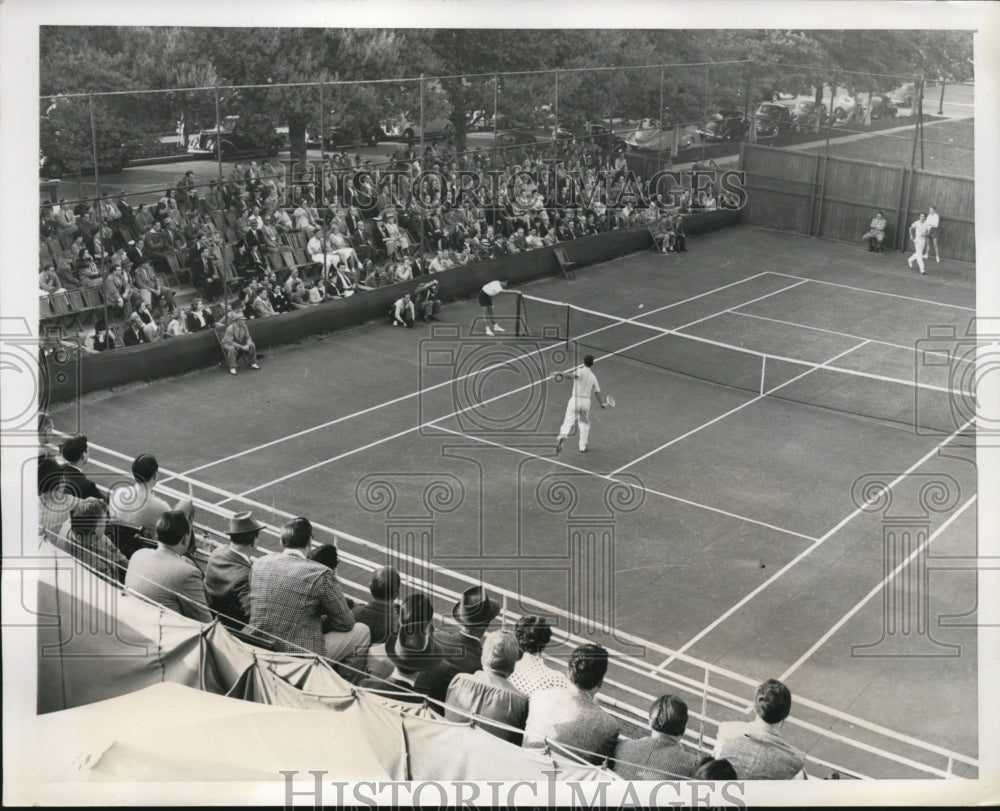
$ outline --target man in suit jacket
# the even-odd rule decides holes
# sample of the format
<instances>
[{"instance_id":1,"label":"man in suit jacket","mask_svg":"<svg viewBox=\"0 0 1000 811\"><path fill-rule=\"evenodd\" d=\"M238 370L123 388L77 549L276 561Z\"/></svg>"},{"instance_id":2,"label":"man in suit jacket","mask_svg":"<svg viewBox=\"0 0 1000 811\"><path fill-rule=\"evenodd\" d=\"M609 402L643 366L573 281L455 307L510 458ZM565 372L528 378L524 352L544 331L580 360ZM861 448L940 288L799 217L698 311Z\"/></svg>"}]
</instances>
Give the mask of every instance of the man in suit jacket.
<instances>
[{"instance_id":1,"label":"man in suit jacket","mask_svg":"<svg viewBox=\"0 0 1000 811\"><path fill-rule=\"evenodd\" d=\"M569 661L568 672L573 686L569 688L554 687L538 692L531 697L523 745L527 748L540 748L546 746L546 741L566 745L572 753L597 765L613 757L618 743L619 723L596 704L594 697L603 684L608 664L608 653L602 646L588 644L575 648Z\"/></svg>"},{"instance_id":2,"label":"man in suit jacket","mask_svg":"<svg viewBox=\"0 0 1000 811\"><path fill-rule=\"evenodd\" d=\"M633 780L666 780L687 779L693 777L700 761L699 755L681 745L688 718L687 705L677 696L665 695L656 699L650 708L649 719L651 734L646 738L620 741L616 749L614 771L624 779Z\"/></svg>"},{"instance_id":3,"label":"man in suit jacket","mask_svg":"<svg viewBox=\"0 0 1000 811\"><path fill-rule=\"evenodd\" d=\"M780 731L791 709L791 695L789 690L781 681L770 679L758 686L754 704L757 717L752 722L727 722L719 725L714 754L715 759L727 759L733 766L740 780L776 779L805 779L805 755L781 737Z\"/></svg>"},{"instance_id":4,"label":"man in suit jacket","mask_svg":"<svg viewBox=\"0 0 1000 811\"><path fill-rule=\"evenodd\" d=\"M106 496L101 493L96 484L83 473L82 468L89 458L89 449L87 437L83 435L76 435L64 441L60 447L60 452L66 464L62 467L62 483L64 492L81 499L88 498L97 498L107 502Z\"/></svg>"},{"instance_id":5,"label":"man in suit jacket","mask_svg":"<svg viewBox=\"0 0 1000 811\"><path fill-rule=\"evenodd\" d=\"M482 666L483 644L483 637L493 619L499 614L500 604L492 599L482 586L475 586L465 590L452 610L452 616L460 625L459 632L445 632L439 635L446 661L458 672L471 674L480 670Z\"/></svg>"},{"instance_id":6,"label":"man in suit jacket","mask_svg":"<svg viewBox=\"0 0 1000 811\"><path fill-rule=\"evenodd\" d=\"M210 556L205 568L205 584L209 606L219 614L224 625L231 628L242 629L249 620L251 610L250 595L250 576L256 539L264 527L253 519L250 511L234 514L230 519L228 534L230 538L229 546L218 546Z\"/></svg>"},{"instance_id":7,"label":"man in suit jacket","mask_svg":"<svg viewBox=\"0 0 1000 811\"><path fill-rule=\"evenodd\" d=\"M306 553L312 538L312 527L308 519L299 517L285 524L281 533L282 552L269 554L255 560L250 577L250 622L247 629L273 640L277 650L298 653L312 652L363 670L370 639L369 627L356 622L333 571L323 564L307 558ZM329 631L324 634L324 616Z\"/></svg>"},{"instance_id":8,"label":"man in suit jacket","mask_svg":"<svg viewBox=\"0 0 1000 811\"><path fill-rule=\"evenodd\" d=\"M136 551L129 561L125 583L127 588L169 609L200 622L211 622L213 617L208 607L202 575L196 564L187 556L191 545L191 526L184 512L173 510L163 514L156 524L156 534L158 542L156 549L141 549Z\"/></svg>"}]
</instances>

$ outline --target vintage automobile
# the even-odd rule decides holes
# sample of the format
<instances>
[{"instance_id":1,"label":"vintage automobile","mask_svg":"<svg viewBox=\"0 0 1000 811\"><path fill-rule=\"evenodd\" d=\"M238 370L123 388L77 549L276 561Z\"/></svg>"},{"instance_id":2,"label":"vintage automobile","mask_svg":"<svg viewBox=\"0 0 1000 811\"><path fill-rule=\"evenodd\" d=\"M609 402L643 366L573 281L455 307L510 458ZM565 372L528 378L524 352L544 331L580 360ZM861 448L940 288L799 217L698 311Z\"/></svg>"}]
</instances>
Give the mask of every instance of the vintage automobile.
<instances>
[{"instance_id":1,"label":"vintage automobile","mask_svg":"<svg viewBox=\"0 0 1000 811\"><path fill-rule=\"evenodd\" d=\"M765 102L760 104L754 115L758 137L768 137L782 134L794 129L794 122L791 112L787 106L770 102Z\"/></svg>"},{"instance_id":2,"label":"vintage automobile","mask_svg":"<svg viewBox=\"0 0 1000 811\"><path fill-rule=\"evenodd\" d=\"M636 129L624 139L630 149L672 153L676 139L678 150L688 148L698 142L700 138L697 127L691 124L669 125L662 128L656 120L644 119Z\"/></svg>"},{"instance_id":3,"label":"vintage automobile","mask_svg":"<svg viewBox=\"0 0 1000 811\"><path fill-rule=\"evenodd\" d=\"M872 96L871 101L871 116L872 120L876 120L886 118L895 118L898 112L897 108L887 96Z\"/></svg>"},{"instance_id":4,"label":"vintage automobile","mask_svg":"<svg viewBox=\"0 0 1000 811\"><path fill-rule=\"evenodd\" d=\"M422 128L419 120L419 116L415 117L408 113L404 113L380 123L384 138L392 140L413 141L423 138L429 140L450 137L454 130L454 124L447 118L440 116L426 120Z\"/></svg>"},{"instance_id":5,"label":"vintage automobile","mask_svg":"<svg viewBox=\"0 0 1000 811\"><path fill-rule=\"evenodd\" d=\"M698 129L698 133L706 140L729 140L743 136L749 127L749 123L742 113L732 110L718 110L707 119Z\"/></svg>"},{"instance_id":6,"label":"vintage automobile","mask_svg":"<svg viewBox=\"0 0 1000 811\"><path fill-rule=\"evenodd\" d=\"M915 85L911 82L907 82L889 93L888 97L891 104L900 107L912 108L916 99Z\"/></svg>"},{"instance_id":7,"label":"vintage automobile","mask_svg":"<svg viewBox=\"0 0 1000 811\"><path fill-rule=\"evenodd\" d=\"M812 100L800 100L791 111L793 124L792 128L796 131L806 131L815 127L818 122L821 126L828 123L827 108L825 104L816 102Z\"/></svg>"},{"instance_id":8,"label":"vintage automobile","mask_svg":"<svg viewBox=\"0 0 1000 811\"><path fill-rule=\"evenodd\" d=\"M189 136L187 150L188 154L212 158L219 152L223 160L231 160L239 158L264 155L269 156L278 155L282 145L282 138L276 130L270 137L255 137L224 125L218 128L204 129Z\"/></svg>"}]
</instances>

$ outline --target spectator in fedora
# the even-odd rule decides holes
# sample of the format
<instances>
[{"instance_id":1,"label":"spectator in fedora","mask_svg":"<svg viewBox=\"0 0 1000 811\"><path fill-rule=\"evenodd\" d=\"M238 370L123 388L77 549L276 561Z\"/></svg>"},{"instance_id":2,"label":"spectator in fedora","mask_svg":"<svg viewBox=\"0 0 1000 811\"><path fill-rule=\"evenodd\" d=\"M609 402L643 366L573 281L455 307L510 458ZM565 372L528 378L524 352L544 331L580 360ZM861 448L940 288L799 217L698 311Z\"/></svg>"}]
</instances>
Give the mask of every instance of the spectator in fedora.
<instances>
[{"instance_id":1,"label":"spectator in fedora","mask_svg":"<svg viewBox=\"0 0 1000 811\"><path fill-rule=\"evenodd\" d=\"M483 641L482 669L475 674L459 673L452 680L447 693L445 715L447 720L460 722L469 721L469 713L523 730L527 718L529 702L528 696L513 687L508 679L520 655L520 651L514 635L508 631L497 631L486 634ZM519 746L522 742L522 733L480 722L485 731Z\"/></svg>"},{"instance_id":2,"label":"spectator in fedora","mask_svg":"<svg viewBox=\"0 0 1000 811\"><path fill-rule=\"evenodd\" d=\"M246 315L237 310L234 314L234 320L226 329L221 344L231 375L237 374L236 366L238 358L243 357L251 369L261 369L257 362L255 344L246 325Z\"/></svg>"},{"instance_id":3,"label":"spectator in fedora","mask_svg":"<svg viewBox=\"0 0 1000 811\"><path fill-rule=\"evenodd\" d=\"M515 637L521 651L521 655L510 678L511 684L530 697L539 691L552 687L571 687L570 683L565 674L546 666L541 654L552 638L552 630L545 618L534 616L525 616L518 620L515 627Z\"/></svg>"},{"instance_id":4,"label":"spectator in fedora","mask_svg":"<svg viewBox=\"0 0 1000 811\"><path fill-rule=\"evenodd\" d=\"M142 534L150 538L155 537L155 529L159 518L172 507L154 491L159 469L157 458L149 454L141 454L133 460L131 470L135 485L114 487L109 496L111 517L121 523L141 528ZM177 501L173 509L182 511L190 522L193 518L194 506L187 498Z\"/></svg>"},{"instance_id":5,"label":"spectator in fedora","mask_svg":"<svg viewBox=\"0 0 1000 811\"><path fill-rule=\"evenodd\" d=\"M321 563L308 559L306 552L312 542L312 525L306 518L300 517L285 523L281 535L282 551L256 559L251 569L250 582L250 622L246 629L274 640L277 650L297 653L312 652L349 665L354 669L363 670L370 639L369 627L355 622L339 583L332 570Z\"/></svg>"},{"instance_id":6,"label":"spectator in fedora","mask_svg":"<svg viewBox=\"0 0 1000 811\"><path fill-rule=\"evenodd\" d=\"M256 539L264 527L255 520L249 511L234 514L230 519L227 534L230 540L227 546L218 546L209 557L205 569L205 585L209 606L220 615L222 623L229 628L242 629L250 619L250 575Z\"/></svg>"},{"instance_id":7,"label":"spectator in fedora","mask_svg":"<svg viewBox=\"0 0 1000 811\"><path fill-rule=\"evenodd\" d=\"M465 590L453 608L452 615L462 628L456 633L451 632L441 634L442 644L445 648L445 657L449 664L461 673L474 673L481 669L483 650L482 639L493 619L499 614L500 604L490 598L483 586L475 586Z\"/></svg>"},{"instance_id":8,"label":"spectator in fedora","mask_svg":"<svg viewBox=\"0 0 1000 811\"><path fill-rule=\"evenodd\" d=\"M361 685L386 689L386 680L398 676L402 679L394 684L397 688L401 686L434 700L431 706L434 711L443 715L443 706L450 682L455 674L454 670L444 659L445 652L436 637L432 622L434 613L430 599L422 593L413 593L404 599L399 612L400 631L388 637L384 646L386 659L393 669L383 670L381 661L369 659L371 677ZM399 667L402 659L403 668Z\"/></svg>"},{"instance_id":9,"label":"spectator in fedora","mask_svg":"<svg viewBox=\"0 0 1000 811\"><path fill-rule=\"evenodd\" d=\"M69 495L79 498L98 498L102 500L107 500L105 496L101 493L96 484L84 474L82 468L89 458L89 447L87 437L83 435L76 435L65 440L60 447L60 452L65 462L62 471L62 483L64 491Z\"/></svg>"},{"instance_id":10,"label":"spectator in fedora","mask_svg":"<svg viewBox=\"0 0 1000 811\"><path fill-rule=\"evenodd\" d=\"M613 757L618 741L619 723L596 704L595 697L603 684L608 665L608 653L601 645L586 644L575 649L569 661L568 670L572 686L568 688L555 687L540 691L531 697L523 745L529 748L542 748L549 742L565 745L570 752L597 765Z\"/></svg>"},{"instance_id":11,"label":"spectator in fedora","mask_svg":"<svg viewBox=\"0 0 1000 811\"><path fill-rule=\"evenodd\" d=\"M372 646L384 644L388 636L398 631L399 615L397 600L400 588L400 575L394 567L381 567L372 574L369 587L372 598L367 604L355 606L352 610L357 621L367 625L371 632Z\"/></svg>"},{"instance_id":12,"label":"spectator in fedora","mask_svg":"<svg viewBox=\"0 0 1000 811\"><path fill-rule=\"evenodd\" d=\"M688 720L688 707L681 699L673 695L664 695L654 700L649 713L650 736L645 738L619 741L615 754L614 771L626 780L671 780L679 778L691 778L698 767L701 758L695 752L682 746L681 742Z\"/></svg>"},{"instance_id":13,"label":"spectator in fedora","mask_svg":"<svg viewBox=\"0 0 1000 811\"><path fill-rule=\"evenodd\" d=\"M129 560L125 583L127 588L169 609L201 622L211 622L212 614L208 607L202 575L196 564L188 556L192 541L191 525L186 515L177 509L164 513L156 523L157 549L138 549Z\"/></svg>"},{"instance_id":14,"label":"spectator in fedora","mask_svg":"<svg viewBox=\"0 0 1000 811\"><path fill-rule=\"evenodd\" d=\"M781 737L780 731L791 710L791 694L786 685L776 679L769 679L758 686L755 696L754 707L757 717L751 722L727 722L719 725L714 754L717 759L728 759L742 780L773 779L805 779L805 755Z\"/></svg>"},{"instance_id":15,"label":"spectator in fedora","mask_svg":"<svg viewBox=\"0 0 1000 811\"><path fill-rule=\"evenodd\" d=\"M394 668L388 678L370 677L361 682L361 687L370 689L374 693L401 703L422 704L426 697L433 697L430 692L439 680L420 679L426 674L440 672L443 664L442 651L434 635L432 625L428 622L404 622L397 633L390 636L386 643L386 653Z\"/></svg>"}]
</instances>

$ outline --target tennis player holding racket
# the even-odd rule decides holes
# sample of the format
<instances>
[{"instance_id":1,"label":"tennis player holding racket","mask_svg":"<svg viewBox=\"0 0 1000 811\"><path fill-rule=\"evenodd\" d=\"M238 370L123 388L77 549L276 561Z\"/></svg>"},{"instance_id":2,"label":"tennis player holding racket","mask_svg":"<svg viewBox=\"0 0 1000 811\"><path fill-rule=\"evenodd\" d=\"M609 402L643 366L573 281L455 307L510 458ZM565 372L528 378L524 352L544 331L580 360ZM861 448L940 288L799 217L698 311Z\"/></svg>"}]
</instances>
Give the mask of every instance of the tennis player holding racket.
<instances>
[{"instance_id":1,"label":"tennis player holding racket","mask_svg":"<svg viewBox=\"0 0 1000 811\"><path fill-rule=\"evenodd\" d=\"M592 394L594 395L602 409L605 408L605 402L601 397L600 387L597 379L591 368L594 362L593 355L586 355L582 366L563 375L574 380L573 391L568 402L565 417L558 436L556 452L560 453L574 425L578 423L580 452L586 452L590 429L590 419L589 414ZM608 398L608 404L612 404L611 398Z\"/></svg>"}]
</instances>

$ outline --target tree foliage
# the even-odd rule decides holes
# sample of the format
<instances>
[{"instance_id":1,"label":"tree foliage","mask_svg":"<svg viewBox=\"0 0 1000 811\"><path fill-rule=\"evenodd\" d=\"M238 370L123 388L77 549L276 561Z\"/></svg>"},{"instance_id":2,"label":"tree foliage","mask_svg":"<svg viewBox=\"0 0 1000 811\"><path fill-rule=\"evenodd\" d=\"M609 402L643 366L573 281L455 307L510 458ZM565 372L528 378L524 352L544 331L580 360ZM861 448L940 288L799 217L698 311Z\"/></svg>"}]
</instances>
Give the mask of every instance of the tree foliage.
<instances>
[{"instance_id":1,"label":"tree foliage","mask_svg":"<svg viewBox=\"0 0 1000 811\"><path fill-rule=\"evenodd\" d=\"M41 89L43 94L176 89L153 97L130 94L106 99L110 120L128 129L164 128L182 117L190 130L215 124L215 89L188 90L218 87L221 115L264 114L277 126L288 126L293 156L304 159L306 133L333 126L362 138L378 121L419 112L420 84L416 77L442 77L423 82L425 117L448 117L460 148L477 110L492 118L495 106L505 123L545 127L558 121L571 125L610 118L659 118L693 122L715 107L749 108L779 91L820 95L834 82L849 92L885 91L921 76L961 82L972 78L972 35L967 31L777 30L657 30L206 28L89 27L44 27L41 31ZM722 66L642 67L726 61ZM322 82L323 88L282 86ZM580 70L609 65L615 70Z\"/></svg>"}]
</instances>

